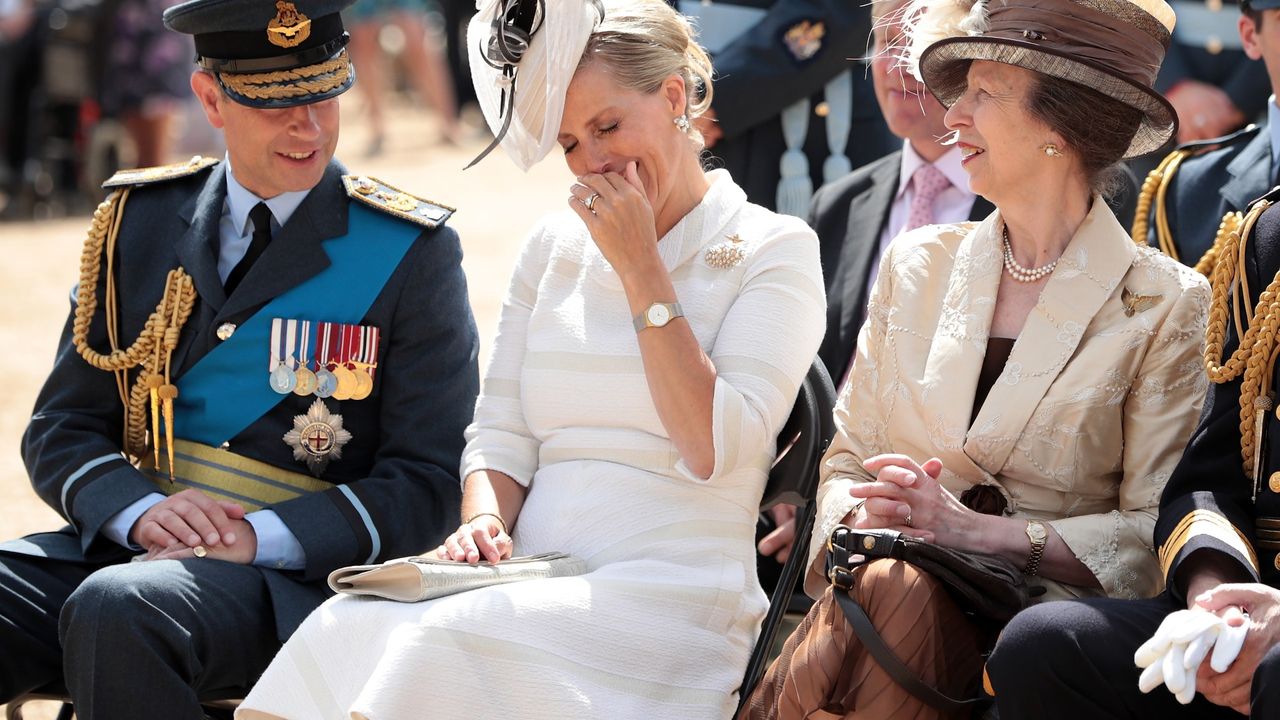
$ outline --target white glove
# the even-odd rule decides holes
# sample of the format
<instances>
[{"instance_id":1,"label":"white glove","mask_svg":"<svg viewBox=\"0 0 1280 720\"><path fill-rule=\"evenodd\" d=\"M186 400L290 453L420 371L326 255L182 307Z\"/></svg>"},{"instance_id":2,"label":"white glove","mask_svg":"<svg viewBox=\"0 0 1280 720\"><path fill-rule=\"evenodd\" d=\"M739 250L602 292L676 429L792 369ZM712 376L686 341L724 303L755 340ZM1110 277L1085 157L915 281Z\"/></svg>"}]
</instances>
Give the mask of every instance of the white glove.
<instances>
[{"instance_id":1,"label":"white glove","mask_svg":"<svg viewBox=\"0 0 1280 720\"><path fill-rule=\"evenodd\" d=\"M1167 616L1151 639L1144 643L1135 653L1135 663L1144 670L1139 679L1139 690L1146 694L1163 683L1181 704L1188 704L1195 696L1196 672L1210 650L1215 651L1210 665L1218 672L1224 671L1234 660L1242 646L1246 628L1232 628L1220 617L1205 610L1179 610Z\"/></svg>"}]
</instances>

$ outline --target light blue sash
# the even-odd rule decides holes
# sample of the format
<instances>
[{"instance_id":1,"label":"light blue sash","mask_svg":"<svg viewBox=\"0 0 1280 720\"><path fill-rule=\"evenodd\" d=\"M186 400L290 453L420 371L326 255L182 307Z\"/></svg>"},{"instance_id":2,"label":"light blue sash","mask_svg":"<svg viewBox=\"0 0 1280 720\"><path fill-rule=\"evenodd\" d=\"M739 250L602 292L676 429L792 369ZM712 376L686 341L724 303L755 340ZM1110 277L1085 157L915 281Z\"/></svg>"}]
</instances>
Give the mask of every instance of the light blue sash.
<instances>
[{"instance_id":1,"label":"light blue sash","mask_svg":"<svg viewBox=\"0 0 1280 720\"><path fill-rule=\"evenodd\" d=\"M271 301L236 329L233 336L216 347L177 380L179 394L175 402L175 436L217 447L235 436L286 398L270 389L266 359L269 355L271 326L273 318L304 319L352 324L359 323L423 228L355 204L350 204L347 235L322 243L332 264L315 276Z\"/></svg>"}]
</instances>

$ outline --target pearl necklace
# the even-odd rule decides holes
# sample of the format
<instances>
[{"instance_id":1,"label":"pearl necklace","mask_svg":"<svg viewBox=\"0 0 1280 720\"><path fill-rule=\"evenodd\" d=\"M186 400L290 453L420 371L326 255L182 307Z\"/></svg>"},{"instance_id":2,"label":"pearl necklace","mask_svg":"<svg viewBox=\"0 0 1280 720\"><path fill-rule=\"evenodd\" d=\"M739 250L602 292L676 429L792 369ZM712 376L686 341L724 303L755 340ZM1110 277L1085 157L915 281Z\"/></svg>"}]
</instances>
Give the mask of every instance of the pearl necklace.
<instances>
[{"instance_id":1,"label":"pearl necklace","mask_svg":"<svg viewBox=\"0 0 1280 720\"><path fill-rule=\"evenodd\" d=\"M1002 228L1003 242L1003 257L1004 267L1015 281L1026 283L1035 282L1052 273L1058 263L1058 259L1037 268L1026 268L1022 266L1015 260L1010 243L1007 226Z\"/></svg>"}]
</instances>

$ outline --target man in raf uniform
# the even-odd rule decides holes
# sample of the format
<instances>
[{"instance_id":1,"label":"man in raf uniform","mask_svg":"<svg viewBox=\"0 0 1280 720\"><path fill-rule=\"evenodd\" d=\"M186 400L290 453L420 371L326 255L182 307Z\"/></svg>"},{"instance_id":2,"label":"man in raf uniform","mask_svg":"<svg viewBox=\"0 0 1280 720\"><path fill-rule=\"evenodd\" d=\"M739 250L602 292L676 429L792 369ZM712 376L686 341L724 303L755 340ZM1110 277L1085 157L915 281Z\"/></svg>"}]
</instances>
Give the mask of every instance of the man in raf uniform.
<instances>
[{"instance_id":1,"label":"man in raf uniform","mask_svg":"<svg viewBox=\"0 0 1280 720\"><path fill-rule=\"evenodd\" d=\"M1244 220L1255 232L1224 244L1222 260L1231 272L1213 294L1205 364L1213 381L1201 421L1163 493L1154 539L1166 580L1166 592L1148 600L1097 599L1040 605L1019 615L1005 629L986 670L1002 718L1202 718L1280 718L1280 422L1275 409L1280 377L1276 371L1280 307L1268 303L1249 318L1261 294L1280 294L1280 208L1265 209L1280 200L1279 187L1257 203ZM1244 339L1232 316L1250 319ZM1245 278L1235 277L1237 268L1243 266Z\"/></svg>"},{"instance_id":2,"label":"man in raf uniform","mask_svg":"<svg viewBox=\"0 0 1280 720\"><path fill-rule=\"evenodd\" d=\"M1188 265L1196 266L1213 244L1221 221L1227 212L1240 212L1275 184L1280 154L1280 112L1274 93L1266 105L1268 120L1264 126L1251 126L1228 136L1186 144L1171 153L1144 182L1135 237L1147 236L1151 244ZM1280 92L1280 28L1272 27L1280 22L1280 0L1248 0L1240 4L1239 39L1244 53L1252 60L1261 60L1270 79L1272 93ZM1206 271L1211 267L1209 258L1199 269ZM1179 27L1186 24L1180 16Z\"/></svg>"},{"instance_id":3,"label":"man in raf uniform","mask_svg":"<svg viewBox=\"0 0 1280 720\"><path fill-rule=\"evenodd\" d=\"M856 60L867 54L870 20L867 3L840 0L669 0L682 12L698 19L699 39L712 56L717 78L711 110L697 125L706 140L708 150L721 161L753 203L800 217L805 216L814 189L894 150L897 140L889 133L880 114L865 66Z\"/></svg>"},{"instance_id":4,"label":"man in raf uniform","mask_svg":"<svg viewBox=\"0 0 1280 720\"><path fill-rule=\"evenodd\" d=\"M22 445L34 490L71 525L0 546L0 703L63 678L81 718L201 718L201 699L241 696L302 619L326 598L325 577L336 567L409 555L433 546L459 522L459 459L478 387L476 332L468 304L458 236L444 224L453 211L345 171L332 157L338 136L338 96L354 82L339 11L353 0L192 0L165 11L166 26L195 36L198 66L190 82L211 123L225 132L227 158L117 174L89 232L75 305Z\"/></svg>"}]
</instances>

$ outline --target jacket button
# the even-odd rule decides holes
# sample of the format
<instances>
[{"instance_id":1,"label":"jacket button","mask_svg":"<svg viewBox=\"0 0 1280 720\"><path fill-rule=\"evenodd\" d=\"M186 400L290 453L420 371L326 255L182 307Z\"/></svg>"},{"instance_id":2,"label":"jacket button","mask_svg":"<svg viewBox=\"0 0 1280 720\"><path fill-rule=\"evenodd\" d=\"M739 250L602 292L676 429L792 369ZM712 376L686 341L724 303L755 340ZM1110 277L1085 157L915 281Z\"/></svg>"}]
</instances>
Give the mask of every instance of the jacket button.
<instances>
[{"instance_id":1,"label":"jacket button","mask_svg":"<svg viewBox=\"0 0 1280 720\"><path fill-rule=\"evenodd\" d=\"M1274 560L1273 564L1276 570L1280 571L1280 554L1277 554Z\"/></svg>"},{"instance_id":2,"label":"jacket button","mask_svg":"<svg viewBox=\"0 0 1280 720\"><path fill-rule=\"evenodd\" d=\"M1270 490L1276 493L1280 493L1280 472L1275 472L1270 477L1268 485Z\"/></svg>"},{"instance_id":3,"label":"jacket button","mask_svg":"<svg viewBox=\"0 0 1280 720\"><path fill-rule=\"evenodd\" d=\"M216 330L216 335L220 341L225 341L231 338L237 328L236 324L229 322L227 322L220 325Z\"/></svg>"}]
</instances>

